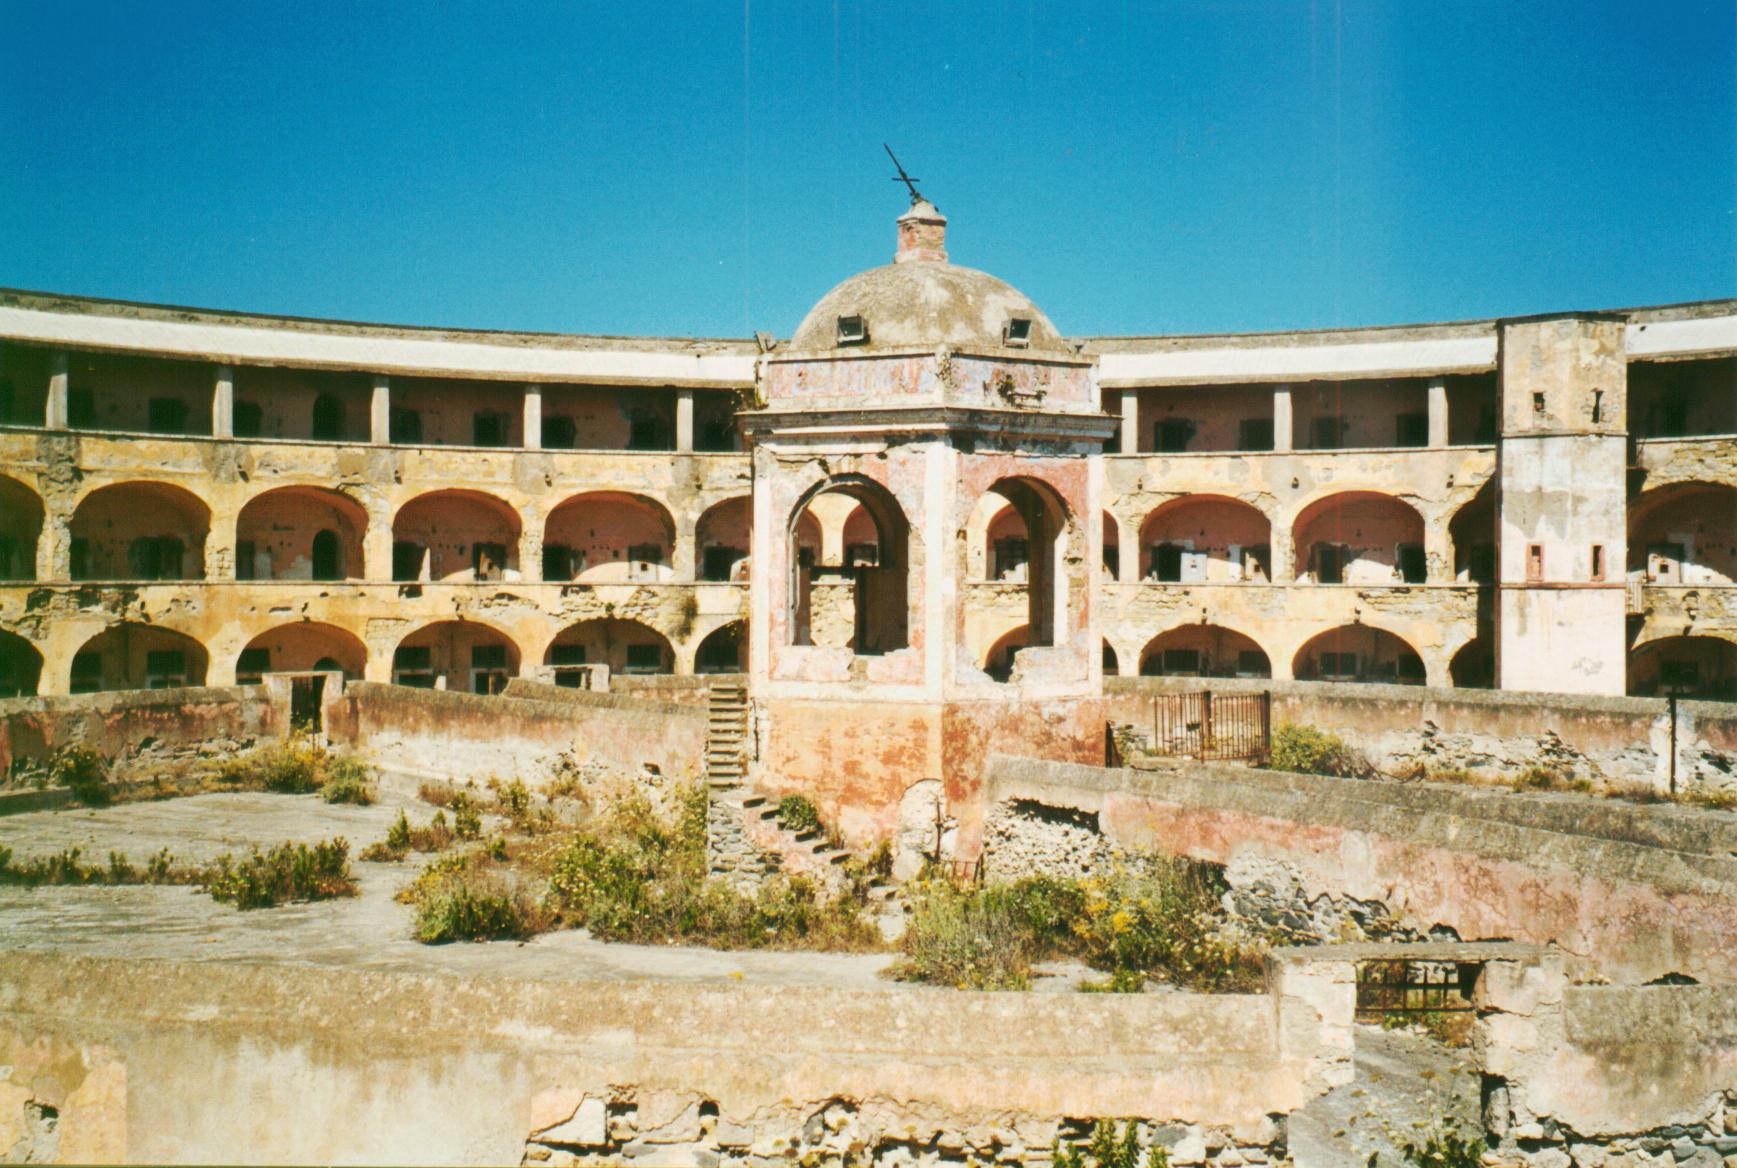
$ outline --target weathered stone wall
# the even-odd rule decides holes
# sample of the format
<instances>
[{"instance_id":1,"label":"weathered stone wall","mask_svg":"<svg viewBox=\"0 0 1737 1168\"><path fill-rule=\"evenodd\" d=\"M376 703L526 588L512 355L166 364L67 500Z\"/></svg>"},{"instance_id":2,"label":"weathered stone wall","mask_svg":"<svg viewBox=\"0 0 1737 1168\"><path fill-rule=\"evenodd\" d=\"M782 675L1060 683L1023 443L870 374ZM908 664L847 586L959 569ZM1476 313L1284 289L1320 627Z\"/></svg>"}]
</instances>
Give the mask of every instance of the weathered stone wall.
<instances>
[{"instance_id":1,"label":"weathered stone wall","mask_svg":"<svg viewBox=\"0 0 1737 1168\"><path fill-rule=\"evenodd\" d=\"M1382 901L1328 893L1311 886L1297 866L1286 861L1244 854L1218 869L1227 886L1221 905L1229 920L1258 935L1293 945L1367 941L1424 940L1430 935L1399 922ZM1005 883L1033 876L1081 879L1104 876L1120 871L1137 872L1152 854L1124 848L1101 830L1096 813L1081 808L1052 806L1034 799L1022 798L995 803L987 809L984 872L988 882Z\"/></svg>"},{"instance_id":2,"label":"weathered stone wall","mask_svg":"<svg viewBox=\"0 0 1737 1168\"><path fill-rule=\"evenodd\" d=\"M195 756L215 757L245 748L285 730L287 709L278 707L263 687L226 687L112 692L83 695L0 700L0 774L19 764L42 760L62 746L75 745L93 749L115 762L117 777L126 778L131 771L160 762Z\"/></svg>"},{"instance_id":3,"label":"weathered stone wall","mask_svg":"<svg viewBox=\"0 0 1737 1168\"><path fill-rule=\"evenodd\" d=\"M517 776L535 787L568 763L596 765L632 776L648 765L669 781L685 781L699 777L704 758L705 720L701 711L640 701L613 694L597 694L524 683L518 692L529 690L539 697L487 696L353 682L328 714L327 733L333 738L368 751L384 764L463 780Z\"/></svg>"},{"instance_id":4,"label":"weathered stone wall","mask_svg":"<svg viewBox=\"0 0 1737 1168\"><path fill-rule=\"evenodd\" d=\"M1557 942L1580 969L1618 982L1638 983L1677 973L1705 981L1731 981L1737 955L1737 816L1666 806L1642 806L1578 796L1531 796L1434 784L1395 784L1288 774L1209 764L1153 773L999 757L988 760L986 802L1022 800L1093 813L1111 844L1134 851L1153 850L1233 866L1258 861L1281 865L1310 895L1380 902L1406 928L1426 932L1442 926L1463 938Z\"/></svg>"},{"instance_id":5,"label":"weathered stone wall","mask_svg":"<svg viewBox=\"0 0 1737 1168\"><path fill-rule=\"evenodd\" d=\"M1474 999L1479 1015L1474 1035L1476 1053L1485 1077L1485 1124L1508 1161L1565 1168L1633 1168L1656 1164L1717 1168L1737 1156L1737 987L1693 985L1622 986L1570 985L1557 961L1534 963L1489 962L1478 980Z\"/></svg>"},{"instance_id":6,"label":"weathered stone wall","mask_svg":"<svg viewBox=\"0 0 1737 1168\"><path fill-rule=\"evenodd\" d=\"M1511 777L1537 763L1566 763L1580 777L1615 785L1640 784L1665 792L1673 785L1672 732L1668 702L1658 698L1618 698L1417 687L1253 680L1143 677L1105 679L1107 718L1150 731L1153 695L1205 689L1226 693L1271 692L1273 725L1291 721L1330 731L1360 750L1384 773L1405 773L1419 763L1433 769L1464 769L1474 776ZM1724 702L1678 702L1674 783L1679 792L1737 786L1737 707Z\"/></svg>"},{"instance_id":7,"label":"weathered stone wall","mask_svg":"<svg viewBox=\"0 0 1737 1168\"><path fill-rule=\"evenodd\" d=\"M1335 972L1275 964L1266 995L1071 996L642 982L542 982L224 964L105 961L44 954L0 954L0 1149L34 1148L76 1162L253 1160L267 1162L565 1163L591 1161L730 1166L849 1154L879 1164L1044 1163L1055 1135L1079 1135L1092 1117L1140 1117L1177 1164L1264 1162L1282 1151L1283 1116L1350 1076L1351 984ZM57 1122L57 1149L43 1146L45 1112Z\"/></svg>"}]
</instances>

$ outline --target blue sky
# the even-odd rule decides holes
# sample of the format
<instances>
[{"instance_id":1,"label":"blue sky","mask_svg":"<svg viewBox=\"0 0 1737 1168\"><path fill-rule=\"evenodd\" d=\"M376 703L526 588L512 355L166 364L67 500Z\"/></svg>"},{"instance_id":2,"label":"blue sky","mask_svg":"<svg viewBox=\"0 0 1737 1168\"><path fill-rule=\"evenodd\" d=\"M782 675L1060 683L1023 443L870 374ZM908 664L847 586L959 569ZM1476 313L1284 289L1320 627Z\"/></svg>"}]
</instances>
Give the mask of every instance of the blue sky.
<instances>
[{"instance_id":1,"label":"blue sky","mask_svg":"<svg viewBox=\"0 0 1737 1168\"><path fill-rule=\"evenodd\" d=\"M1016 283L1068 334L1205 332L1399 323L1737 296L1737 8L1729 0L1315 3L824 0L704 4L87 3L0 1L0 285L244 310L424 324L631 334L790 335L808 307L841 278L889 259L902 198L880 144L887 139L947 216L953 259Z\"/></svg>"}]
</instances>

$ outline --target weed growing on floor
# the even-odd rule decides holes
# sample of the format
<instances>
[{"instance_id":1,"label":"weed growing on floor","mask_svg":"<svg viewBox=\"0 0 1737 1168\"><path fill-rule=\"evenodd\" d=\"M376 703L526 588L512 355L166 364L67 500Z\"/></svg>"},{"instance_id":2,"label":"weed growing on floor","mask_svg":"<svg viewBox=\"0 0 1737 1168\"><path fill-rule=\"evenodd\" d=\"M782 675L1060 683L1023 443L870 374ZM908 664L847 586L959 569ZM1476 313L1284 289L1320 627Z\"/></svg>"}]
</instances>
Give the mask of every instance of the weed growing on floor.
<instances>
[{"instance_id":1,"label":"weed growing on floor","mask_svg":"<svg viewBox=\"0 0 1737 1168\"><path fill-rule=\"evenodd\" d=\"M48 885L121 885L154 884L197 885L216 899L243 909L266 907L288 902L354 895L356 890L347 861L348 844L342 838L313 844L285 843L263 853L256 849L240 862L227 854L204 866L179 866L167 848L157 853L141 868L133 865L123 853L111 852L104 864L85 863L81 848L68 848L56 854L19 861L8 848L0 845L0 884L29 887Z\"/></svg>"},{"instance_id":2,"label":"weed growing on floor","mask_svg":"<svg viewBox=\"0 0 1737 1168\"><path fill-rule=\"evenodd\" d=\"M863 915L864 903L858 894L827 899L811 881L800 877L772 877L750 896L708 876L705 849L706 792L701 786L684 789L670 813L660 815L641 794L614 803L588 830L576 832L555 857L548 879L548 900L566 923L584 927L603 940L646 943L680 941L723 948L786 948L859 950L878 947L878 933Z\"/></svg>"},{"instance_id":3,"label":"weed growing on floor","mask_svg":"<svg viewBox=\"0 0 1737 1168\"><path fill-rule=\"evenodd\" d=\"M312 844L284 843L262 853L257 847L240 862L225 854L204 872L199 882L214 899L234 904L239 909L268 907L292 901L306 901L353 895L357 891L348 863L348 843L342 838Z\"/></svg>"},{"instance_id":4,"label":"weed growing on floor","mask_svg":"<svg viewBox=\"0 0 1737 1168\"><path fill-rule=\"evenodd\" d=\"M1034 877L1003 885L961 888L946 880L925 880L916 885L901 957L890 972L902 979L974 989L1024 989L1030 987L1034 965L1069 956L1111 976L1089 988L1101 992L1138 992L1150 978L1205 992L1252 992L1262 981L1262 947L1221 935L1218 922L1219 900L1224 890L1221 876L1209 866L1184 859L1153 859L1135 870L1081 880Z\"/></svg>"},{"instance_id":5,"label":"weed growing on floor","mask_svg":"<svg viewBox=\"0 0 1737 1168\"><path fill-rule=\"evenodd\" d=\"M360 860L374 862L400 862L412 851L427 853L443 852L452 846L459 837L447 820L444 811L437 810L427 825L422 827L412 826L405 811L401 809L397 818L389 828L385 838L366 847L359 855Z\"/></svg>"},{"instance_id":6,"label":"weed growing on floor","mask_svg":"<svg viewBox=\"0 0 1737 1168\"><path fill-rule=\"evenodd\" d=\"M111 852L105 865L84 863L82 849L73 846L51 855L16 861L11 849L0 845L0 884L33 888L44 885L109 885L151 883L197 883L197 873L177 867L166 849L153 858L142 871L134 867L122 853Z\"/></svg>"},{"instance_id":7,"label":"weed growing on floor","mask_svg":"<svg viewBox=\"0 0 1737 1168\"><path fill-rule=\"evenodd\" d=\"M371 772L365 764L353 757L344 757L333 760L327 768L325 780L319 791L325 802L333 804L342 803L369 806L374 802L374 793L371 783Z\"/></svg>"},{"instance_id":8,"label":"weed growing on floor","mask_svg":"<svg viewBox=\"0 0 1737 1168\"><path fill-rule=\"evenodd\" d=\"M421 943L434 944L465 940L524 939L548 928L548 918L536 901L511 874L487 863L495 858L481 853L459 853L443 856L431 863L399 897L415 907L414 936Z\"/></svg>"}]
</instances>

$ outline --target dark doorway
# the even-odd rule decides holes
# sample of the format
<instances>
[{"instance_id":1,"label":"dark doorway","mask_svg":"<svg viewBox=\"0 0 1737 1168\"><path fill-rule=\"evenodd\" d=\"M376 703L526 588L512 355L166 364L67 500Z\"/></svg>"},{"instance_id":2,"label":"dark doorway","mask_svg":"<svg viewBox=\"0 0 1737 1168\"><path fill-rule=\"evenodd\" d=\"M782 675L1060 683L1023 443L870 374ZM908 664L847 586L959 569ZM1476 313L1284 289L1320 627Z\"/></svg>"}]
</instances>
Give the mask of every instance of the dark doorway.
<instances>
[{"instance_id":1,"label":"dark doorway","mask_svg":"<svg viewBox=\"0 0 1737 1168\"><path fill-rule=\"evenodd\" d=\"M342 579L343 573L341 546L337 533L329 529L324 529L315 534L312 543L312 578L318 581L333 581Z\"/></svg>"},{"instance_id":2,"label":"dark doorway","mask_svg":"<svg viewBox=\"0 0 1737 1168\"><path fill-rule=\"evenodd\" d=\"M319 733L322 728L322 704L325 676L298 676L291 679L290 721L293 730L306 733Z\"/></svg>"}]
</instances>

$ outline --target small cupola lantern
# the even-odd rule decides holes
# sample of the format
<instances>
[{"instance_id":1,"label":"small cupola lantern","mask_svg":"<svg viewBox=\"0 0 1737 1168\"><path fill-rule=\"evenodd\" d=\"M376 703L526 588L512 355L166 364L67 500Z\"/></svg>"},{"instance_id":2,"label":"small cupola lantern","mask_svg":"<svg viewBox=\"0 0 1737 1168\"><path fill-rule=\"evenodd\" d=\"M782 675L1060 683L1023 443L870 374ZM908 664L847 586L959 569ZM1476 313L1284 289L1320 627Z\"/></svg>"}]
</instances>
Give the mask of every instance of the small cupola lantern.
<instances>
[{"instance_id":1,"label":"small cupola lantern","mask_svg":"<svg viewBox=\"0 0 1737 1168\"><path fill-rule=\"evenodd\" d=\"M898 246L895 261L899 263L922 262L946 263L948 258L945 248L946 219L931 202L918 196L907 212L898 218Z\"/></svg>"}]
</instances>

